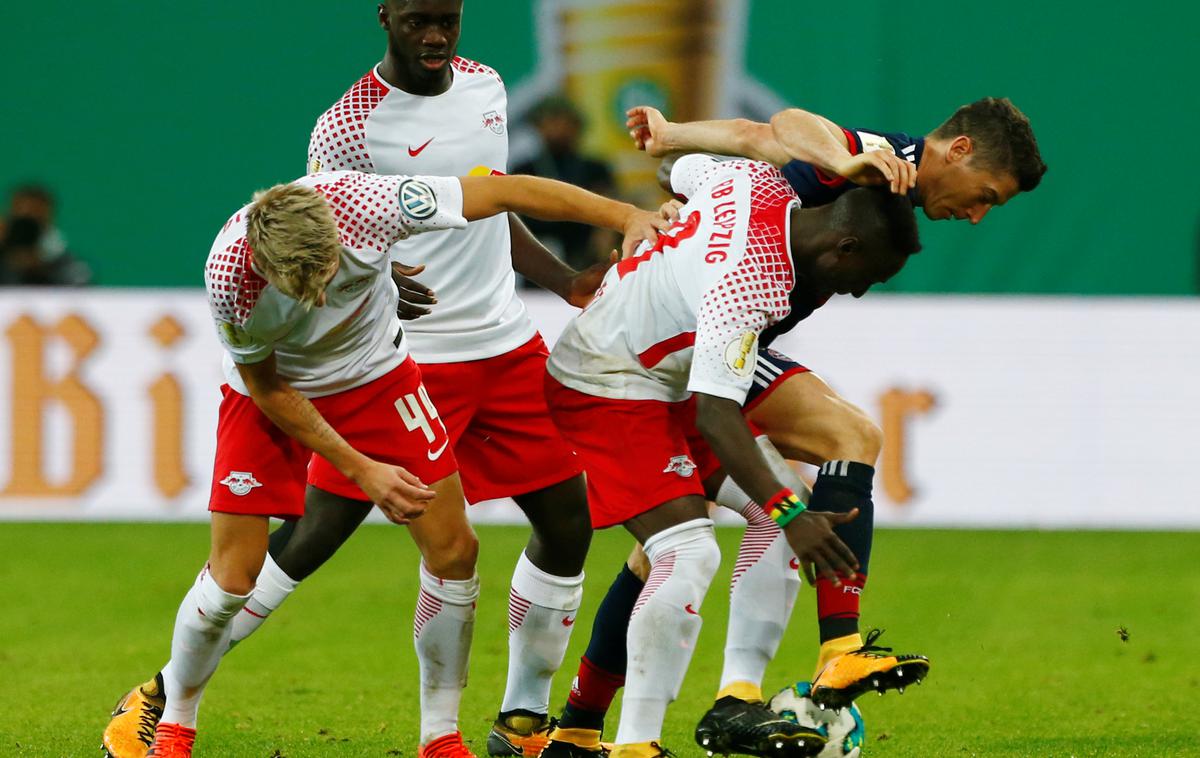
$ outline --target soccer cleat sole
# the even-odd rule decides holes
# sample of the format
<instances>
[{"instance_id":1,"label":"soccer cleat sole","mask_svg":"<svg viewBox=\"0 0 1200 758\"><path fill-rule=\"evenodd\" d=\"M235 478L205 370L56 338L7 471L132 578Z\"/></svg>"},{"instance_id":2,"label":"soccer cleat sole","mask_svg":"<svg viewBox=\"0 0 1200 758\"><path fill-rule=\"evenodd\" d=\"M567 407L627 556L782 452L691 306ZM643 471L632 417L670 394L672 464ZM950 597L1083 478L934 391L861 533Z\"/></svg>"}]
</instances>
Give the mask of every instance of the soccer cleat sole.
<instances>
[{"instance_id":1,"label":"soccer cleat sole","mask_svg":"<svg viewBox=\"0 0 1200 758\"><path fill-rule=\"evenodd\" d=\"M757 756L761 758L810 758L819 754L825 747L826 741L814 735L774 735L761 739L755 746L735 745L722 733L699 726L695 733L695 741L710 757L716 754L727 756L733 754Z\"/></svg>"},{"instance_id":2,"label":"soccer cleat sole","mask_svg":"<svg viewBox=\"0 0 1200 758\"><path fill-rule=\"evenodd\" d=\"M611 750L611 746L601 745L601 750L592 750L580 747L571 743L551 740L541 754L542 758L607 758Z\"/></svg>"},{"instance_id":3,"label":"soccer cleat sole","mask_svg":"<svg viewBox=\"0 0 1200 758\"><path fill-rule=\"evenodd\" d=\"M860 696L870 691L875 691L880 695L890 690L896 690L902 694L906 687L921 683L927 675L930 667L929 661L923 657L902 661L889 670L871 674L846 687L837 689L828 687L814 686L810 696L814 703L823 709L841 709L849 706Z\"/></svg>"}]
</instances>

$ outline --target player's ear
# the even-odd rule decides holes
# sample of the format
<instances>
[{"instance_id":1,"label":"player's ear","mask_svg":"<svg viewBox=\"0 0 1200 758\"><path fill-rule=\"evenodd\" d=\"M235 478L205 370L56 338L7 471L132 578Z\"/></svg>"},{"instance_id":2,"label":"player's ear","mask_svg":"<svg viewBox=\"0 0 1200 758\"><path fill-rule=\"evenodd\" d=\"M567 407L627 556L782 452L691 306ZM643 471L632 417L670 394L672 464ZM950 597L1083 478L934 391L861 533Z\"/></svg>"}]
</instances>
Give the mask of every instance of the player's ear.
<instances>
[{"instance_id":1,"label":"player's ear","mask_svg":"<svg viewBox=\"0 0 1200 758\"><path fill-rule=\"evenodd\" d=\"M855 254L861 249L861 241L858 237L852 236L848 236L840 239L837 244L837 250L839 257L843 257Z\"/></svg>"},{"instance_id":2,"label":"player's ear","mask_svg":"<svg viewBox=\"0 0 1200 758\"><path fill-rule=\"evenodd\" d=\"M389 24L390 26L390 18L389 16L386 2L382 2L377 6L378 20L381 28L390 31Z\"/></svg>"},{"instance_id":3,"label":"player's ear","mask_svg":"<svg viewBox=\"0 0 1200 758\"><path fill-rule=\"evenodd\" d=\"M947 156L950 162L954 162L963 160L969 157L973 152L974 147L973 140L969 135L959 135L952 140L947 151Z\"/></svg>"}]
</instances>

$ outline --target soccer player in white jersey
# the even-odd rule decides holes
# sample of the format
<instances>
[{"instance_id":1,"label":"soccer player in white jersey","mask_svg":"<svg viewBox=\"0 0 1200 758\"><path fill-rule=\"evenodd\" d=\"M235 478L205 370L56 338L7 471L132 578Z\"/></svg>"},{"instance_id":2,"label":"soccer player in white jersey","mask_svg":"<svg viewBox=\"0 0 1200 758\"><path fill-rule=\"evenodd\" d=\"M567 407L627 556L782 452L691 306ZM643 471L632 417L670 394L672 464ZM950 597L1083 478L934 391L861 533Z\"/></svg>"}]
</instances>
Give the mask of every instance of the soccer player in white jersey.
<instances>
[{"instance_id":1,"label":"soccer player in white jersey","mask_svg":"<svg viewBox=\"0 0 1200 758\"><path fill-rule=\"evenodd\" d=\"M541 385L548 351L515 290L515 272L580 306L598 286L604 266L577 274L536 241L519 219L509 215L476 223L462 233L408 239L393 247L392 260L425 267L421 280L436 293L437 303L406 327L410 347L449 434L469 503L511 496L529 519L533 531L511 577L508 678L487 749L494 756L535 754L546 742L551 678L562 662L582 596L583 566L591 536L586 507L586 492L578 463L548 417ZM499 75L489 67L456 56L463 0L388 0L379 6L379 20L387 36L387 54L316 121L309 147L309 171L348 169L374 172L443 175L504 173L508 162L507 94ZM295 527L272 537L272 558L292 580L301 580L328 558L359 524L354 513L313 507Z\"/></svg>"},{"instance_id":2,"label":"soccer player in white jersey","mask_svg":"<svg viewBox=\"0 0 1200 758\"><path fill-rule=\"evenodd\" d=\"M474 571L478 543L465 517L464 499L448 435L409 352L396 312L398 293L390 278L389 248L415 232L465 228L468 222L511 210L553 220L571 220L627 231L631 241L654 237L648 213L551 180L523 177L432 178L328 171L266 190L230 218L214 242L205 268L208 299L225 352L225 374L211 496L212 548L208 561L182 602L176 620L169 662L155 678L122 699L104 736L104 750L117 758L191 756L200 697L238 627L254 626L291 590L291 580L267 560L269 517L297 520L314 501L363 515L374 503L395 523L406 524L423 557L414 634L420 667L421 757L471 757L457 729L457 710L465 677L479 581Z\"/></svg>"},{"instance_id":3,"label":"soccer player in white jersey","mask_svg":"<svg viewBox=\"0 0 1200 758\"><path fill-rule=\"evenodd\" d=\"M889 280L920 247L910 200L881 190L857 189L824 208L803 209L781 173L767 164L744 161L720 163L703 156L687 156L674 164L672 186L690 201L679 210L680 221L650 248L611 269L591 304L564 332L547 363L546 392L552 418L579 455L588 474L589 506L595 528L622 524L641 543L652 566L629 623L626 689L613 758L665 755L659 741L667 704L677 696L700 626L699 608L720 558L705 505L703 481L721 466L782 528L801 564L834 581L853 578L856 559L831 529L856 515L809 512L766 462L739 408L752 382L760 332L788 318L793 292L812 289L861 296L875 283Z\"/></svg>"}]
</instances>

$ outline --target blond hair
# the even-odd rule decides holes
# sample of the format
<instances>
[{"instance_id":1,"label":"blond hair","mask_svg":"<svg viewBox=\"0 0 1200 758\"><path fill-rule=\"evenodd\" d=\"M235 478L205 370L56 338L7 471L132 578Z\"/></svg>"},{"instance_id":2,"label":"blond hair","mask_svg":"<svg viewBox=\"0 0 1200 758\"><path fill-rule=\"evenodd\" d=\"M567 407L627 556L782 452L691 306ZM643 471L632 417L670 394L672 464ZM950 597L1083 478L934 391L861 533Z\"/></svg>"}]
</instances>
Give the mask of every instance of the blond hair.
<instances>
[{"instance_id":1,"label":"blond hair","mask_svg":"<svg viewBox=\"0 0 1200 758\"><path fill-rule=\"evenodd\" d=\"M255 194L247 215L247 241L252 251L254 263L282 293L298 301L307 308L313 306L320 298L339 261L340 247L337 226L330 206L314 189L297 184L281 184Z\"/></svg>"}]
</instances>

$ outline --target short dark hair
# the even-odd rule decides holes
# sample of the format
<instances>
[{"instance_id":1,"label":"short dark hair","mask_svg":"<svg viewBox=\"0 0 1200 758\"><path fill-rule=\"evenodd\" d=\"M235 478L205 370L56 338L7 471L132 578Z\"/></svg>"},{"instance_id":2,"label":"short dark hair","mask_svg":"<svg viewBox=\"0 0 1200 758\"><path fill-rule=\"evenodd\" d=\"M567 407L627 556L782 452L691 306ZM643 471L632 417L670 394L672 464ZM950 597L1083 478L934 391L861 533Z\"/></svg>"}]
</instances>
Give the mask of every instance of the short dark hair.
<instances>
[{"instance_id":1,"label":"short dark hair","mask_svg":"<svg viewBox=\"0 0 1200 758\"><path fill-rule=\"evenodd\" d=\"M25 197L30 197L41 201L49 205L54 205L54 197L51 191L46 187L36 183L31 182L16 186L10 191L10 198Z\"/></svg>"},{"instance_id":2,"label":"short dark hair","mask_svg":"<svg viewBox=\"0 0 1200 758\"><path fill-rule=\"evenodd\" d=\"M985 168L1004 171L1014 177L1021 191L1028 192L1037 187L1047 168L1042 159L1029 119L1007 98L987 97L961 107L948 119L932 132L931 136L941 139L952 139L960 135L966 135L974 141L974 161L981 163Z\"/></svg>"},{"instance_id":3,"label":"short dark hair","mask_svg":"<svg viewBox=\"0 0 1200 758\"><path fill-rule=\"evenodd\" d=\"M843 194L835 202L833 210L833 223L836 227L853 233L870 246L889 250L904 256L916 254L922 249L916 217L912 203L907 196L893 193L886 187L859 187Z\"/></svg>"}]
</instances>

